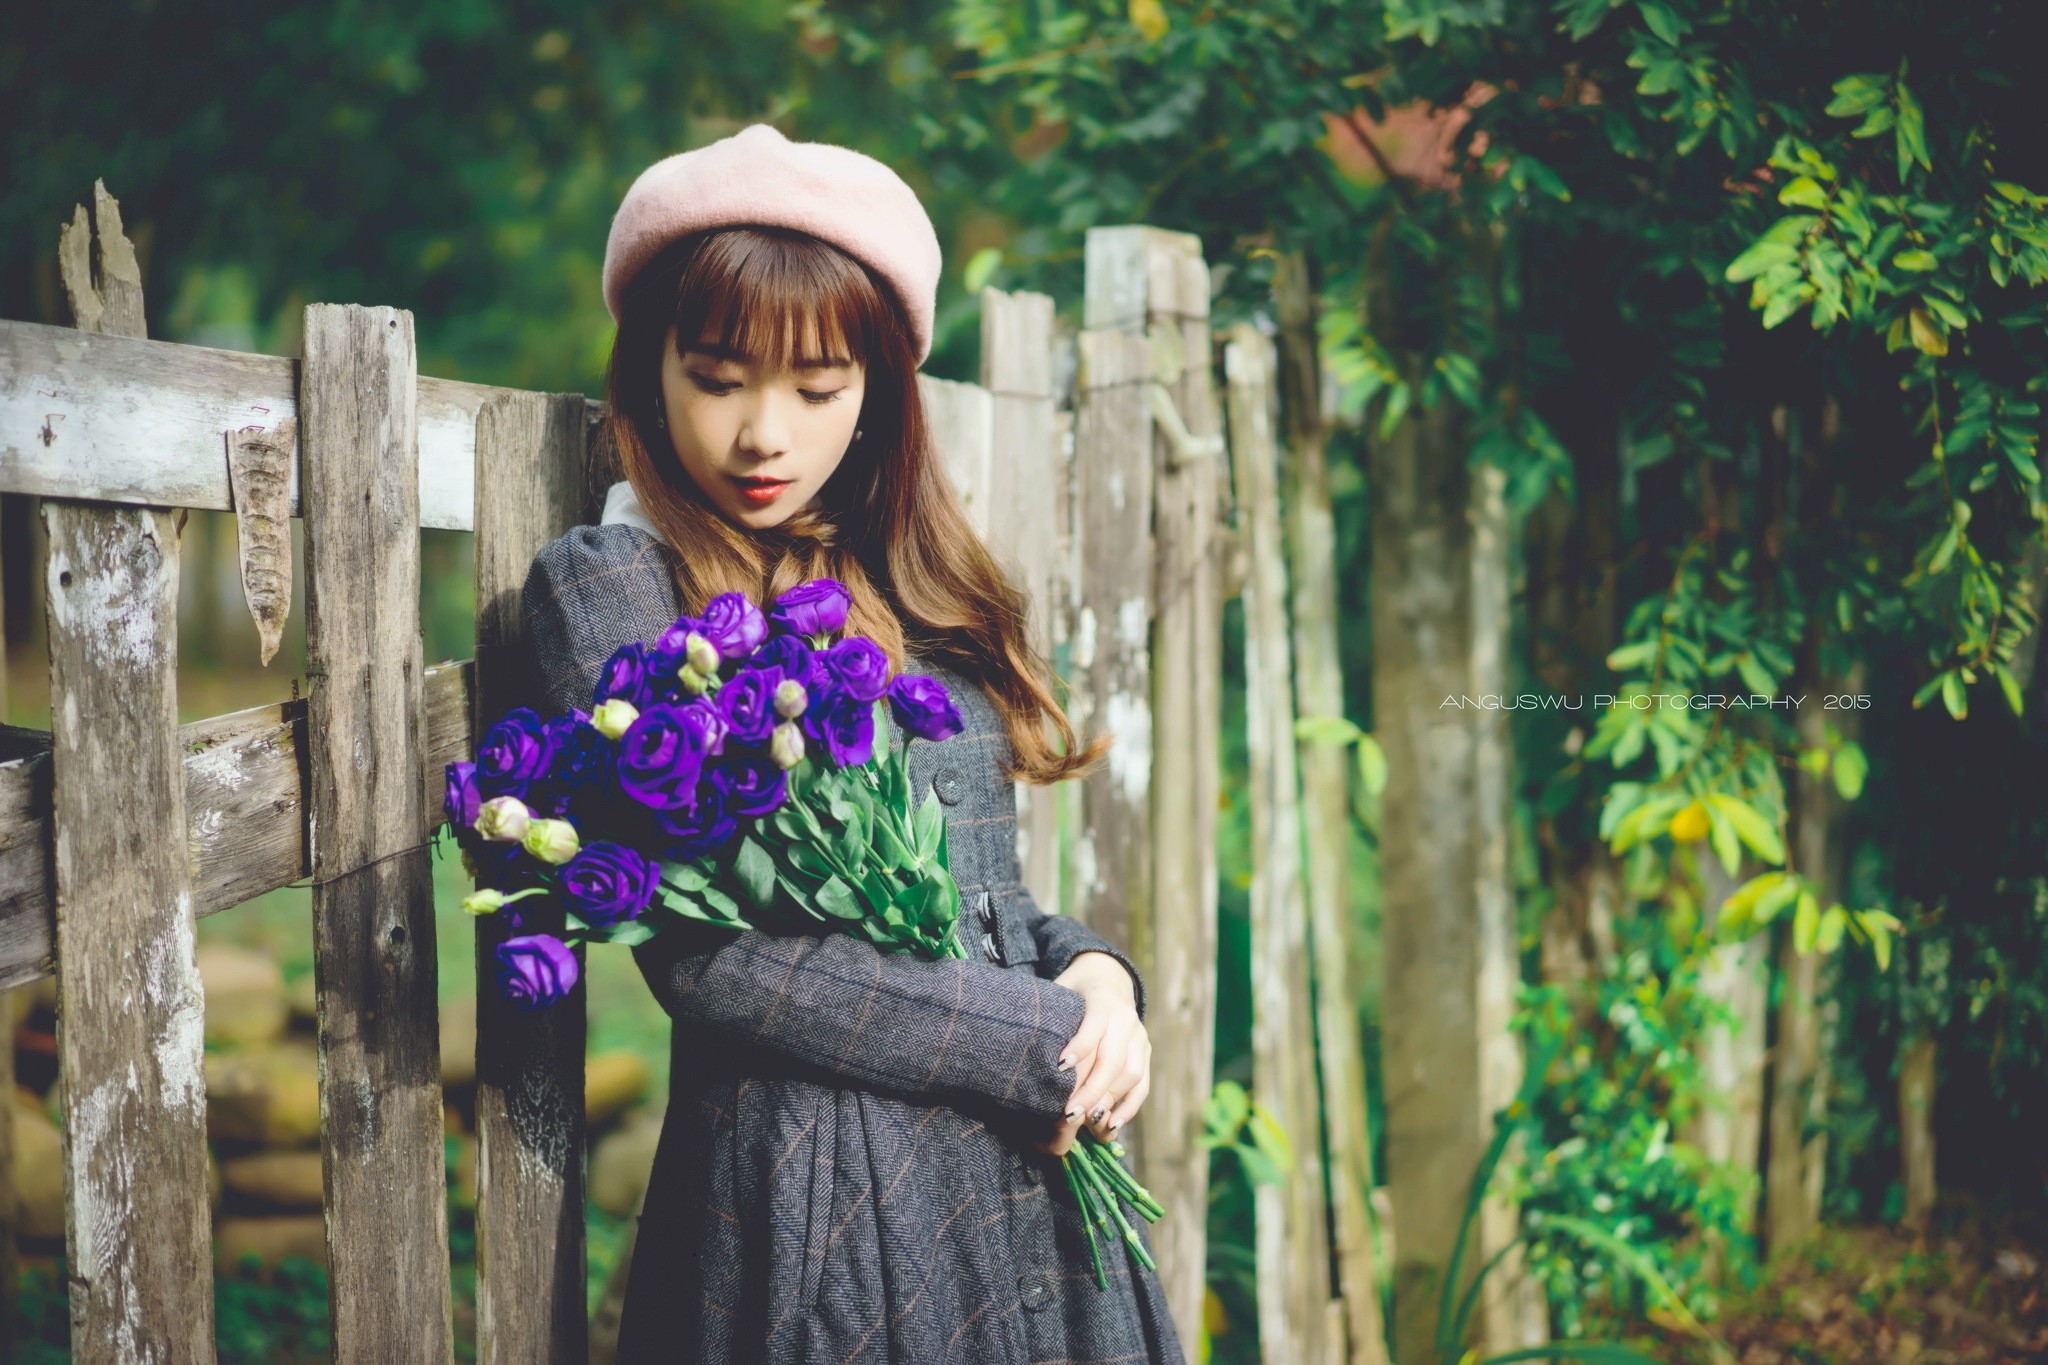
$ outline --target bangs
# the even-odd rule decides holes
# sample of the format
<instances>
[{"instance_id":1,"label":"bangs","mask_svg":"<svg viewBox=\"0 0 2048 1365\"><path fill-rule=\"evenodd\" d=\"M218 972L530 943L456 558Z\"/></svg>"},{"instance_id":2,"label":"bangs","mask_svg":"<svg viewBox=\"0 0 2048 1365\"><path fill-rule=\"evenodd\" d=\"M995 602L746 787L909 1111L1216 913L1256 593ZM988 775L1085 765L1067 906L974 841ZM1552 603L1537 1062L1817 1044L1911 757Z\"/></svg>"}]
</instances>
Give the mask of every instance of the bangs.
<instances>
[{"instance_id":1,"label":"bangs","mask_svg":"<svg viewBox=\"0 0 2048 1365\"><path fill-rule=\"evenodd\" d=\"M851 361L867 364L889 305L867 270L843 252L809 235L764 228L720 231L704 242L679 277L674 318L679 350L712 338L725 350L771 368L797 368Z\"/></svg>"}]
</instances>

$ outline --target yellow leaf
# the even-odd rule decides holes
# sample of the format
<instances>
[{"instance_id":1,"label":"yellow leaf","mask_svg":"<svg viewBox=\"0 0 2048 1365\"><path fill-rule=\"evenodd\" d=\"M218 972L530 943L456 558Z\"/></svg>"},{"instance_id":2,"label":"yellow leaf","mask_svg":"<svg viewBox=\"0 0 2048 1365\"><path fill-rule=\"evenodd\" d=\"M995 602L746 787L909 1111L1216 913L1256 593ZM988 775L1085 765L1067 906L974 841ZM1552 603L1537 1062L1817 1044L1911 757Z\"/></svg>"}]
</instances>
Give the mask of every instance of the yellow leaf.
<instances>
[{"instance_id":1,"label":"yellow leaf","mask_svg":"<svg viewBox=\"0 0 2048 1365\"><path fill-rule=\"evenodd\" d=\"M1695 799L1672 818L1669 832L1674 841L1684 843L1698 842L1708 835L1710 822L1707 808L1702 801Z\"/></svg>"},{"instance_id":2,"label":"yellow leaf","mask_svg":"<svg viewBox=\"0 0 2048 1365\"><path fill-rule=\"evenodd\" d=\"M1149 41L1156 42L1165 35L1169 28L1169 21L1160 0L1129 0L1129 18L1134 27Z\"/></svg>"},{"instance_id":3,"label":"yellow leaf","mask_svg":"<svg viewBox=\"0 0 2048 1365\"><path fill-rule=\"evenodd\" d=\"M1916 306L1910 311L1908 320L1912 340L1915 346L1926 354L1939 357L1948 354L1948 341L1946 333L1926 309Z\"/></svg>"}]
</instances>

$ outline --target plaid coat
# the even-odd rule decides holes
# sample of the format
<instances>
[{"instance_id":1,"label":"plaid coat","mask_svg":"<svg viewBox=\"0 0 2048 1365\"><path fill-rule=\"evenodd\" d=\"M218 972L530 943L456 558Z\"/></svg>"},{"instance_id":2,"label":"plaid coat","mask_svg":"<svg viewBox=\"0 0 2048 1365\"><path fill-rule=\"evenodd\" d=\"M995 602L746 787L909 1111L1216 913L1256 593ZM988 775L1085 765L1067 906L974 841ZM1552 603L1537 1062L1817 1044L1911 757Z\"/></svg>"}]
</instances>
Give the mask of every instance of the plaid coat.
<instances>
[{"instance_id":1,"label":"plaid coat","mask_svg":"<svg viewBox=\"0 0 2048 1365\"><path fill-rule=\"evenodd\" d=\"M675 923L634 951L650 987L673 1019L671 1098L641 1216L624 1311L618 1360L723 1365L1081 1365L1184 1360L1155 1277L1135 1267L1120 1244L1102 1247L1109 1290L1097 1289L1080 1222L1058 1163L1031 1146L1061 1116L1073 1084L1056 1060L1081 1023L1083 997L1051 982L1084 949L1125 956L1072 920L1042 913L1019 880L1013 787L997 766L1009 747L997 712L981 688L911 660L949 685L966 725L959 736L911 747L913 788L945 803L952 870L962 890L961 934L971 959L933 962L878 950L846 934L783 938ZM523 591L524 624L552 711L589 705L598 670L621 643L653 637L681 612L660 539L628 524L575 528L535 556Z\"/></svg>"}]
</instances>

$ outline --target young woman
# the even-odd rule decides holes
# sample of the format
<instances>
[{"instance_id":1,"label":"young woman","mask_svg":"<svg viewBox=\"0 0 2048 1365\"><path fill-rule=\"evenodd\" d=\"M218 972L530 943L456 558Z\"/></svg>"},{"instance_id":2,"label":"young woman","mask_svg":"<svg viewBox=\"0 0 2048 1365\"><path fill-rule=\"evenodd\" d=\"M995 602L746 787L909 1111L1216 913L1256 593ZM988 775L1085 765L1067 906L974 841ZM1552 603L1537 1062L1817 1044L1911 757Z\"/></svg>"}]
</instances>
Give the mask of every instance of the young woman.
<instances>
[{"instance_id":1,"label":"young woman","mask_svg":"<svg viewBox=\"0 0 2048 1365\"><path fill-rule=\"evenodd\" d=\"M1179 1362L1183 1358L1154 1277L1108 1246L1109 1289L1098 1288L1072 1197L1056 1163L1085 1123L1111 1137L1139 1112L1150 1081L1141 982L1125 955L1072 921L1040 912L1019 879L1012 780L1046 783L1086 771L1107 741L1080 747L1025 633L1025 604L970 529L930 446L915 374L929 350L940 250L915 193L882 164L846 148L791 142L762 124L645 171L620 205L606 253L605 294L617 325L609 379L610 425L625 478L611 488L602 525L575 529L537 554L524 589L524 618L553 710L589 705L599 670L622 643L652 638L684 611L729 590L769 599L812 577L835 577L852 591L849 627L882 644L895 671L930 673L949 686L966 726L958 736L910 749L914 789L944 803L968 960L923 961L841 934L789 939L674 923L634 951L647 981L673 1019L671 1098L639 1226L624 1311L619 1360L729 1364Z\"/></svg>"}]
</instances>

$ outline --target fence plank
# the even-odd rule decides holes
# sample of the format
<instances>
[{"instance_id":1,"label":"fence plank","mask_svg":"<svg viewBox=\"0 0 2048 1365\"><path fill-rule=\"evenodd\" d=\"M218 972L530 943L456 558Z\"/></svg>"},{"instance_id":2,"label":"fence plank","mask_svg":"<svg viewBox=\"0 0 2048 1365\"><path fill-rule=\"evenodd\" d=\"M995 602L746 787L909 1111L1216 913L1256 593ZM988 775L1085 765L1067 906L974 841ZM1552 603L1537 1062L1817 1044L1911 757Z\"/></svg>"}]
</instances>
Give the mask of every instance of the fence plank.
<instances>
[{"instance_id":1,"label":"fence plank","mask_svg":"<svg viewBox=\"0 0 2048 1365\"><path fill-rule=\"evenodd\" d=\"M976 534L986 539L990 533L994 410L989 392L982 386L918 375L922 400L927 412L933 445Z\"/></svg>"},{"instance_id":2,"label":"fence plank","mask_svg":"<svg viewBox=\"0 0 2048 1365\"><path fill-rule=\"evenodd\" d=\"M312 875L324 1175L335 1360L372 1364L453 1359L432 891L428 851L421 845L424 728L419 621L419 512L412 315L388 308L313 304L305 313L301 430L306 528L308 704L308 855Z\"/></svg>"},{"instance_id":3,"label":"fence plank","mask_svg":"<svg viewBox=\"0 0 2048 1365\"><path fill-rule=\"evenodd\" d=\"M1062 550L1056 520L1065 464L1059 444L1053 376L1053 304L1049 295L982 290L982 384L991 393L993 444L988 496L990 505L1004 510L990 525L991 547L1028 600L1030 639L1042 656L1052 659L1055 579ZM1020 783L1016 788L1020 853L1024 880L1043 910L1060 913L1059 791Z\"/></svg>"},{"instance_id":4,"label":"fence plank","mask_svg":"<svg viewBox=\"0 0 2048 1365\"><path fill-rule=\"evenodd\" d=\"M476 1114L478 1146L478 1359L482 1362L581 1362L587 1354L584 1217L586 1135L583 1104L586 1015L584 986L546 1012L518 1012L492 988L496 947L510 934L498 915L477 921L478 1039ZM511 707L537 704L540 690L521 631L520 595L533 555L579 521L585 457L584 399L575 395L523 394L492 399L478 417L475 540L478 664L474 734Z\"/></svg>"},{"instance_id":5,"label":"fence plank","mask_svg":"<svg viewBox=\"0 0 2048 1365\"><path fill-rule=\"evenodd\" d=\"M1283 1184L1257 1190L1258 1311L1261 1347L1270 1360L1312 1362L1337 1358L1326 1327L1330 1293L1306 905L1300 872L1301 824L1294 728L1286 567L1282 542L1273 420L1275 358L1271 341L1247 321L1234 327L1226 349L1232 464L1248 561L1244 592L1246 707L1252 864L1250 896L1254 1090L1290 1136L1296 1163Z\"/></svg>"},{"instance_id":6,"label":"fence plank","mask_svg":"<svg viewBox=\"0 0 2048 1365\"><path fill-rule=\"evenodd\" d=\"M160 509L92 507L50 500L41 509L49 538L46 590L53 723L51 848L64 1130L71 1359L80 1362L209 1361L215 1358L203 1073L203 1002L197 968L176 732L178 542L172 514ZM81 206L60 240L60 273L79 325L140 336L144 329L140 274L113 200L96 184L93 229Z\"/></svg>"},{"instance_id":7,"label":"fence plank","mask_svg":"<svg viewBox=\"0 0 2048 1365\"><path fill-rule=\"evenodd\" d=\"M228 468L221 455L223 433L248 429L271 431L299 413L300 361L158 341L82 334L71 329L0 320L0 490L115 503L233 511ZM473 530L475 420L484 402L520 391L422 376L417 387L419 525L438 529ZM301 516L303 431L293 458L288 497L292 514Z\"/></svg>"},{"instance_id":8,"label":"fence plank","mask_svg":"<svg viewBox=\"0 0 2048 1365\"><path fill-rule=\"evenodd\" d=\"M1316 1047L1324 1099L1322 1109L1329 1170L1331 1232L1347 1345L1341 1356L1353 1365L1386 1365L1387 1355L1369 1197L1374 1183L1362 1040L1350 974L1348 759L1344 748L1326 744L1299 745L1306 852L1306 899L1315 979ZM1284 511L1297 715L1341 717L1345 709L1337 627L1335 535L1323 423L1314 295L1301 253L1285 253L1277 262L1275 293L1280 322L1278 387L1286 449L1280 499Z\"/></svg>"}]
</instances>

